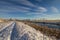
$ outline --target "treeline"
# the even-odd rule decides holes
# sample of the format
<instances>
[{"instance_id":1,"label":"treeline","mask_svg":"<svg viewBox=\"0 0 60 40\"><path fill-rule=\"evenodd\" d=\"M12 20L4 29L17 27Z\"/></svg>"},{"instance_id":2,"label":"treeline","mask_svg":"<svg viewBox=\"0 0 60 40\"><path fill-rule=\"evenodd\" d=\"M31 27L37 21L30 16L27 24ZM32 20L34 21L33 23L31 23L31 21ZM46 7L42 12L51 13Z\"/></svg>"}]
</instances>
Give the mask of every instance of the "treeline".
<instances>
[{"instance_id":1,"label":"treeline","mask_svg":"<svg viewBox=\"0 0 60 40\"><path fill-rule=\"evenodd\" d=\"M60 39L60 30L58 29L52 28L48 28L48 26L42 26L29 22L25 22L23 23L27 24L32 27L36 29L37 30L38 30L44 34L48 36L53 36L57 38L58 39Z\"/></svg>"}]
</instances>

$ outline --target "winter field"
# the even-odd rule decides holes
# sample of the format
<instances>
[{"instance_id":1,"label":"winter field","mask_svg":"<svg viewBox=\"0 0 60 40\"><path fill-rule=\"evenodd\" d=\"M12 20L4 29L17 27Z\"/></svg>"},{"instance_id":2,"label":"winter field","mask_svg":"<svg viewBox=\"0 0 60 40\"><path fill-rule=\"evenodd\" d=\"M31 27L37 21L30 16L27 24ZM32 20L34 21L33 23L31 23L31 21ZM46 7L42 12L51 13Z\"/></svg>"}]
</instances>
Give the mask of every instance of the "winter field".
<instances>
[{"instance_id":1,"label":"winter field","mask_svg":"<svg viewBox=\"0 0 60 40\"><path fill-rule=\"evenodd\" d=\"M15 21L17 22L13 21L9 21L11 22L0 22L0 40L58 40L54 37L49 37L43 34L39 31L28 25L23 23L24 22L19 22Z\"/></svg>"}]
</instances>

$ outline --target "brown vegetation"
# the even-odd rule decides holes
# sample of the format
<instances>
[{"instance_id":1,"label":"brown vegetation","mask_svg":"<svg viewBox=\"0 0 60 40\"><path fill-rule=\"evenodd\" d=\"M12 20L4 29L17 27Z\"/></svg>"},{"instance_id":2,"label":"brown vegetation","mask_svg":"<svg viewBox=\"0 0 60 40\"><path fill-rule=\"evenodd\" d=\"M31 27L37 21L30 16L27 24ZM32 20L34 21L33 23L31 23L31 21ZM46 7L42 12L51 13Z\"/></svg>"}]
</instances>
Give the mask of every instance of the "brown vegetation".
<instances>
[{"instance_id":1,"label":"brown vegetation","mask_svg":"<svg viewBox=\"0 0 60 40\"><path fill-rule=\"evenodd\" d=\"M25 22L23 23L27 24L32 27L36 29L37 30L38 30L44 34L49 36L53 36L57 38L58 39L60 39L60 30L59 29L49 28L47 27L49 26L39 26L33 23L29 22Z\"/></svg>"}]
</instances>

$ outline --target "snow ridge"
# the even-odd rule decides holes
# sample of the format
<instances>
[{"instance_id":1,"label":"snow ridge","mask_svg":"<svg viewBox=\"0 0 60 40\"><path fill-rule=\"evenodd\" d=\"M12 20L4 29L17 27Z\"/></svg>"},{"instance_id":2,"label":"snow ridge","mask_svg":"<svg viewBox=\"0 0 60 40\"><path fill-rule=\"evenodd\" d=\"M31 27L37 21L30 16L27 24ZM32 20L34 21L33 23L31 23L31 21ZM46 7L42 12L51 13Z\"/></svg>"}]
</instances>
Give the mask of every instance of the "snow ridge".
<instances>
[{"instance_id":1,"label":"snow ridge","mask_svg":"<svg viewBox=\"0 0 60 40\"><path fill-rule=\"evenodd\" d=\"M0 40L57 40L54 38L52 38L45 35L40 32L41 31L36 30L33 28L21 22L11 22L13 23L9 24L10 25L4 28L0 31Z\"/></svg>"}]
</instances>

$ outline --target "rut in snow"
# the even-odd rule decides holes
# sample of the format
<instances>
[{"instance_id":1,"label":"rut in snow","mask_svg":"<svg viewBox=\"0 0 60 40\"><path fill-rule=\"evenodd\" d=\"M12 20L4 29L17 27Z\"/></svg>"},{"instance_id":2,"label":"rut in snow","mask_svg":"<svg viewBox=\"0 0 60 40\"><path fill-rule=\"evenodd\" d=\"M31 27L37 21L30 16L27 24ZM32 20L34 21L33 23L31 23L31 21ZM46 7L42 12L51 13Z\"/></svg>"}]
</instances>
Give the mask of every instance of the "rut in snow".
<instances>
[{"instance_id":1,"label":"rut in snow","mask_svg":"<svg viewBox=\"0 0 60 40\"><path fill-rule=\"evenodd\" d=\"M39 31L38 31L31 27L21 22L14 22L12 23L8 26L0 31L0 40L54 40L56 39L49 38L49 37L45 35L43 37L43 34Z\"/></svg>"}]
</instances>

